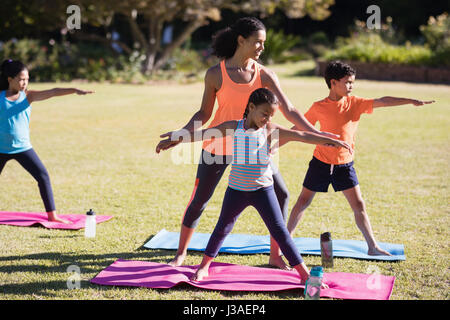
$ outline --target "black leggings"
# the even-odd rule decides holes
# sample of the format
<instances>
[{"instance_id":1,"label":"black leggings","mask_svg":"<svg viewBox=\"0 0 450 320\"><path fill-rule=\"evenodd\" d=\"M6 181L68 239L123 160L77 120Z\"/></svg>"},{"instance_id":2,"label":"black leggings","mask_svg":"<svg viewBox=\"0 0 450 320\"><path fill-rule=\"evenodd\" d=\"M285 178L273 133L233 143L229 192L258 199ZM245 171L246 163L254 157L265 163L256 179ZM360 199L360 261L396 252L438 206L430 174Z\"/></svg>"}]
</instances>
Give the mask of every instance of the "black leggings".
<instances>
[{"instance_id":1,"label":"black leggings","mask_svg":"<svg viewBox=\"0 0 450 320\"><path fill-rule=\"evenodd\" d=\"M291 266L293 267L303 262L302 258L296 247L294 242L288 231L282 216L279 204L275 194L273 186L269 186L253 191L243 191L232 189L229 186L225 194L219 219L205 249L205 255L214 258L216 257L227 235L231 232L236 221L243 210L249 206L253 206L257 210L268 229L271 235L275 240Z\"/></svg>"},{"instance_id":2,"label":"black leggings","mask_svg":"<svg viewBox=\"0 0 450 320\"><path fill-rule=\"evenodd\" d=\"M200 217L205 209L217 186L225 170L232 160L232 156L225 156L213 155L206 151L202 150L200 162L197 172L195 186L191 200L186 209L183 220L183 225L189 228L194 228L198 225ZM277 199L280 206L284 221L287 221L289 198L289 192L280 173L274 167L273 172L274 188Z\"/></svg>"},{"instance_id":3,"label":"black leggings","mask_svg":"<svg viewBox=\"0 0 450 320\"><path fill-rule=\"evenodd\" d=\"M36 153L33 149L29 149L29 150L22 152L14 154L4 154L0 153L0 175L7 161L15 159L21 166L31 174L38 183L40 194L44 204L46 212L55 211L55 206L54 202L52 189L48 172Z\"/></svg>"}]
</instances>

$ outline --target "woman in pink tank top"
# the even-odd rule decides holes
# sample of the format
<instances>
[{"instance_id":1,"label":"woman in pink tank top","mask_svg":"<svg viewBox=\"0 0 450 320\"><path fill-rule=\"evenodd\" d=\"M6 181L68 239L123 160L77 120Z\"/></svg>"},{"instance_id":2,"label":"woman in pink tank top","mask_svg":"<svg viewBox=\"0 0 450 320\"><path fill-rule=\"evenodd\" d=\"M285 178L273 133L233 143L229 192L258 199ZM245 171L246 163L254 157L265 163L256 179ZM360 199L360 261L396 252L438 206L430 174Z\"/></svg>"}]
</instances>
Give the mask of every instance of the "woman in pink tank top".
<instances>
[{"instance_id":1,"label":"woman in pink tank top","mask_svg":"<svg viewBox=\"0 0 450 320\"><path fill-rule=\"evenodd\" d=\"M194 131L209 121L213 113L216 97L218 101L218 107L209 127L215 126L220 123L241 118L250 95L254 90L263 87L267 88L276 94L280 102L280 110L283 115L300 130L313 132L333 137L336 135L321 132L314 128L291 103L281 90L278 79L274 73L257 62L264 49L264 43L266 39L266 29L262 22L252 17L238 19L232 26L219 31L213 38L212 48L215 55L222 60L219 64L214 66L207 70L204 81L205 87L200 108L181 130ZM232 159L232 152L231 141L220 137L212 137L204 143L201 157L198 167L193 193L184 214L177 253L175 257L169 264L180 267L186 257L188 245L203 212L226 168ZM289 193L281 175L276 168L273 168L274 187L285 222L288 214ZM271 238L271 250L269 260L269 264L285 269L290 269L282 258L280 249L275 241ZM171 148L180 142L175 131L163 134L160 138L165 138L156 147L157 151Z\"/></svg>"}]
</instances>

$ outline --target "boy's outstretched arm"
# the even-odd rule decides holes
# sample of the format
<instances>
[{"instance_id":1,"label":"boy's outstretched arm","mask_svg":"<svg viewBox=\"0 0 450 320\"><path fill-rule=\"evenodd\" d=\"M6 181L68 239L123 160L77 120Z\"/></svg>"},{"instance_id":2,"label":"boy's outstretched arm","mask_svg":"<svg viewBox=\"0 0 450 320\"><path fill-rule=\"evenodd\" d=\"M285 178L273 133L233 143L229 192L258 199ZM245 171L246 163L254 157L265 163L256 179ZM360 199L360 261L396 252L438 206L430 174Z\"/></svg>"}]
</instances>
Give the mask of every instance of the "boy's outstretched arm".
<instances>
[{"instance_id":1,"label":"boy's outstretched arm","mask_svg":"<svg viewBox=\"0 0 450 320\"><path fill-rule=\"evenodd\" d=\"M75 88L52 88L54 89L44 90L40 91L32 90L27 91L27 100L28 100L30 104L35 101L40 101L48 99L57 96L61 96L75 93L79 95L83 95L93 93L93 91L88 91L82 90Z\"/></svg>"},{"instance_id":2,"label":"boy's outstretched arm","mask_svg":"<svg viewBox=\"0 0 450 320\"><path fill-rule=\"evenodd\" d=\"M398 105L412 104L416 106L421 106L426 104L430 104L435 102L434 100L426 101L419 100L406 98L393 97L389 96L385 96L380 98L374 99L373 106L373 108L383 107L400 106Z\"/></svg>"},{"instance_id":3,"label":"boy's outstretched arm","mask_svg":"<svg viewBox=\"0 0 450 320\"><path fill-rule=\"evenodd\" d=\"M218 138L224 137L233 133L237 126L237 120L230 120L222 123L214 127L209 128L201 130L191 131L184 128L176 131L172 131L170 135L165 139L161 140L156 147L156 153L158 153L162 150L166 150L172 147L181 142L188 143L190 142L201 141L205 139L209 139L213 137ZM176 144L173 143L175 140Z\"/></svg>"}]
</instances>

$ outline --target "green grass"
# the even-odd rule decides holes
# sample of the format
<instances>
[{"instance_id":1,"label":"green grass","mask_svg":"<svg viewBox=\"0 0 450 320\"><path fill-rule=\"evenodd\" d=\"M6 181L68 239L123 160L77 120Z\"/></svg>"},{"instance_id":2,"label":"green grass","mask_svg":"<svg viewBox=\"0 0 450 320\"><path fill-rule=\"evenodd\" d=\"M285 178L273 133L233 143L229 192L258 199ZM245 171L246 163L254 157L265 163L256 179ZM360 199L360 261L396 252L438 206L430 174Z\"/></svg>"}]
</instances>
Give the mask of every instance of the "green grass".
<instances>
[{"instance_id":1,"label":"green grass","mask_svg":"<svg viewBox=\"0 0 450 320\"><path fill-rule=\"evenodd\" d=\"M176 165L172 163L172 152L155 155L154 150L159 134L182 126L199 107L204 84L120 85L78 84L31 84L32 89L42 89L57 86L77 86L96 90L95 95L62 97L34 104L31 121L31 138L34 147L50 172L58 213L84 213L91 207L99 214L115 216L111 221L98 225L96 239L85 239L82 231L48 230L40 227L32 228L0 226L0 299L296 299L300 298L301 290L267 293L238 293L206 291L183 285L170 290L99 286L90 284L89 280L118 258L165 262L173 257L173 251L143 249L142 245L160 230L178 231L182 215L193 188L198 150L190 156L190 146L184 149L192 163ZM405 244L407 260L402 262L382 262L337 258L333 271L367 273L376 268L381 274L396 276L392 299L449 299L449 159L450 90L448 86L358 80L354 94L365 97L390 95L437 100L435 104L419 108L408 106L377 110L371 115L362 116L358 132L355 165L377 241ZM364 239L354 223L353 215L342 194L332 192L318 194L295 232L295 237L318 237L322 231L330 231L334 239ZM42 211L43 207L35 181L16 163L12 161L7 164L0 177L0 210L19 211ZM309 63L274 66L284 91L296 107L303 112L315 101L328 95L324 79L314 77L297 77ZM314 146L292 142L281 149L279 157L280 168L291 194L290 209L298 195ZM203 215L196 231L210 233L217 220L227 182L228 169ZM268 234L255 210L247 209L237 222L233 233ZM267 266L268 255L240 255L220 254L216 261L256 266ZM72 264L81 267L81 289L69 290L66 283L70 275L66 269ZM190 252L185 264L199 264L202 254ZM320 264L320 256L304 256L309 266ZM288 125L281 115L277 113L275 121Z\"/></svg>"}]
</instances>

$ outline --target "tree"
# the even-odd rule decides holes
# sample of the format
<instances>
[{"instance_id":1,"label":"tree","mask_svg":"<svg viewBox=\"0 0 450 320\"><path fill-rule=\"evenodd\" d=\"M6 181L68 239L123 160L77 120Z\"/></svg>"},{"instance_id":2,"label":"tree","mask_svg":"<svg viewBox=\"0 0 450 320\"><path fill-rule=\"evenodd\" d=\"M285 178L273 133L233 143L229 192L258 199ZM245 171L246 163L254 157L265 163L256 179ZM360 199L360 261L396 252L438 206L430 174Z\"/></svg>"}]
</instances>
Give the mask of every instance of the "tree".
<instances>
[{"instance_id":1,"label":"tree","mask_svg":"<svg viewBox=\"0 0 450 320\"><path fill-rule=\"evenodd\" d=\"M288 17L297 18L308 15L315 19L325 19L330 13L327 9L334 4L334 0L250 0L246 1L234 0L130 0L126 1L120 0L78 0L79 4L84 8L85 18L90 24L94 23L107 26L115 15L121 15L125 17L130 27L133 43L138 43L145 54L145 59L142 66L142 72L148 74L162 67L175 49L182 45L194 31L212 21L221 20L220 9L229 9L258 15L262 17L272 14L278 8L284 11ZM172 42L166 45L161 45L161 40L164 26L176 20L185 22L184 28L174 38ZM127 50L122 42L121 47ZM69 1L73 3L77 1Z\"/></svg>"},{"instance_id":2,"label":"tree","mask_svg":"<svg viewBox=\"0 0 450 320\"><path fill-rule=\"evenodd\" d=\"M136 43L145 56L142 66L142 73L150 74L164 65L175 49L181 46L190 36L194 31L212 21L219 21L221 17L220 10L225 9L253 14L264 17L274 13L276 9L281 9L289 18L297 18L308 15L314 19L325 19L330 13L327 9L334 4L334 0L179 0L54 0L50 1L40 0L29 1L21 0L7 1L7 9L4 15L5 20L0 24L20 26L22 19L17 19L15 14L9 14L16 11L20 4L20 14L31 21L30 25L39 30L46 30L57 27L65 30L67 17L66 8L71 5L78 5L81 10L82 29L69 31L74 38L91 40L110 45L115 42L127 53L131 53ZM132 35L132 41L120 41L111 37L111 29L107 32L105 36L90 32L86 25L101 27L108 30L114 18L119 16L124 17L128 24ZM173 41L168 44L162 45L161 41L164 27L175 21L183 22L184 26L181 31L174 35Z\"/></svg>"},{"instance_id":3,"label":"tree","mask_svg":"<svg viewBox=\"0 0 450 320\"><path fill-rule=\"evenodd\" d=\"M28 0L9 0L1 2L0 17L0 37L1 41L13 38L21 38L26 37L39 38L44 33L55 29L55 21L60 25L62 25L62 19L65 15L65 8L68 7L58 0L53 1L37 0L30 1Z\"/></svg>"}]
</instances>

